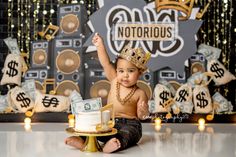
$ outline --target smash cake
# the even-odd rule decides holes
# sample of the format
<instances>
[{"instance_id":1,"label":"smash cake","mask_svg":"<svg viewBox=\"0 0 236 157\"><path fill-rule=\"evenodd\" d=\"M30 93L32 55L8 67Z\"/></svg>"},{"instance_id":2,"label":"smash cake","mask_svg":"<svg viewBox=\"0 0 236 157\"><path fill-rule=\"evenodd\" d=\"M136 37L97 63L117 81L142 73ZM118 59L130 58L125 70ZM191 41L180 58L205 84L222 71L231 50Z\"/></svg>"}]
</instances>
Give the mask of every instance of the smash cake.
<instances>
[{"instance_id":1,"label":"smash cake","mask_svg":"<svg viewBox=\"0 0 236 157\"><path fill-rule=\"evenodd\" d=\"M112 111L112 121L111 118L111 112L106 108L110 108L110 106L106 105L106 106L102 108L98 111L83 112L79 112L76 114L75 115L75 131L83 133L104 133L112 131L112 127L114 126L114 114Z\"/></svg>"}]
</instances>

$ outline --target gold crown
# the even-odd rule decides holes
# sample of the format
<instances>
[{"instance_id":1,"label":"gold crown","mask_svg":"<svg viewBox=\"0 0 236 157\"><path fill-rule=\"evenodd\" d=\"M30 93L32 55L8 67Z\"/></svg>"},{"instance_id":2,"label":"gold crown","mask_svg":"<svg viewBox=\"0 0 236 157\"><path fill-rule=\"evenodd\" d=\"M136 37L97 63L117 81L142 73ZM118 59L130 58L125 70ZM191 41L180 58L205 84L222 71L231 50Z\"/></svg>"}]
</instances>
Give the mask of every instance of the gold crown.
<instances>
[{"instance_id":1,"label":"gold crown","mask_svg":"<svg viewBox=\"0 0 236 157\"><path fill-rule=\"evenodd\" d=\"M145 53L145 52L141 47L137 48L132 48L130 44L129 44L125 46L121 52L119 56L120 57L129 61L133 64L143 72L147 69L146 64L149 59L150 59L151 55L149 52Z\"/></svg>"},{"instance_id":2,"label":"gold crown","mask_svg":"<svg viewBox=\"0 0 236 157\"><path fill-rule=\"evenodd\" d=\"M194 3L194 0L155 0L156 7L158 12L164 9L173 9L178 10L184 13L186 15L184 16L180 16L179 19L182 20L186 20L190 17Z\"/></svg>"}]
</instances>

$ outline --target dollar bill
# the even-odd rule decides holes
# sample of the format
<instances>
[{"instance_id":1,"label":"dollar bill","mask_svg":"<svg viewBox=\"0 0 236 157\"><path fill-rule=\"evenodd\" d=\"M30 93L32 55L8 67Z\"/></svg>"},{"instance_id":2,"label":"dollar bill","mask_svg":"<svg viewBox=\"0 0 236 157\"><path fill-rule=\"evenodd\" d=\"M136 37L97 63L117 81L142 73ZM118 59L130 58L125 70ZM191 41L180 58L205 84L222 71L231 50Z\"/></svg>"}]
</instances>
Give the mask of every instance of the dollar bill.
<instances>
[{"instance_id":1,"label":"dollar bill","mask_svg":"<svg viewBox=\"0 0 236 157\"><path fill-rule=\"evenodd\" d=\"M70 95L69 98L71 102L76 101L82 101L83 99L80 93L75 90L73 90Z\"/></svg>"},{"instance_id":2,"label":"dollar bill","mask_svg":"<svg viewBox=\"0 0 236 157\"><path fill-rule=\"evenodd\" d=\"M153 100L148 100L149 112L151 113L155 113L155 101Z\"/></svg>"},{"instance_id":3,"label":"dollar bill","mask_svg":"<svg viewBox=\"0 0 236 157\"><path fill-rule=\"evenodd\" d=\"M205 56L207 60L218 59L219 59L221 53L221 49L214 47L204 44L200 44L197 51L200 53L201 53Z\"/></svg>"},{"instance_id":4,"label":"dollar bill","mask_svg":"<svg viewBox=\"0 0 236 157\"><path fill-rule=\"evenodd\" d=\"M22 88L30 97L34 102L35 100L36 94L35 90L36 92L35 80L33 79L28 79L30 80L25 80L25 82L22 82Z\"/></svg>"},{"instance_id":5,"label":"dollar bill","mask_svg":"<svg viewBox=\"0 0 236 157\"><path fill-rule=\"evenodd\" d=\"M214 104L217 104L218 106L216 109L216 113L220 113L229 111L229 103L227 99L222 96L219 92L216 92L212 97Z\"/></svg>"},{"instance_id":6,"label":"dollar bill","mask_svg":"<svg viewBox=\"0 0 236 157\"><path fill-rule=\"evenodd\" d=\"M102 105L102 101L100 97L96 98L83 100L82 101L78 99L73 101L72 103L71 101L71 106L72 114L78 114L80 112L84 112L97 111L101 109Z\"/></svg>"},{"instance_id":7,"label":"dollar bill","mask_svg":"<svg viewBox=\"0 0 236 157\"><path fill-rule=\"evenodd\" d=\"M193 88L197 85L199 84L203 84L207 82L208 81L208 77L201 72L198 72L193 74L187 79L187 83L189 83Z\"/></svg>"},{"instance_id":8,"label":"dollar bill","mask_svg":"<svg viewBox=\"0 0 236 157\"><path fill-rule=\"evenodd\" d=\"M6 109L8 105L7 100L7 95L0 95L0 112L6 111L4 110Z\"/></svg>"},{"instance_id":9,"label":"dollar bill","mask_svg":"<svg viewBox=\"0 0 236 157\"><path fill-rule=\"evenodd\" d=\"M180 110L182 113L186 113L191 114L193 110L193 103L191 102L183 102L182 104L181 102Z\"/></svg>"},{"instance_id":10,"label":"dollar bill","mask_svg":"<svg viewBox=\"0 0 236 157\"><path fill-rule=\"evenodd\" d=\"M4 40L4 41L8 47L11 53L14 54L20 54L20 52L19 48L17 44L17 40L14 38L9 37L5 39Z\"/></svg>"}]
</instances>

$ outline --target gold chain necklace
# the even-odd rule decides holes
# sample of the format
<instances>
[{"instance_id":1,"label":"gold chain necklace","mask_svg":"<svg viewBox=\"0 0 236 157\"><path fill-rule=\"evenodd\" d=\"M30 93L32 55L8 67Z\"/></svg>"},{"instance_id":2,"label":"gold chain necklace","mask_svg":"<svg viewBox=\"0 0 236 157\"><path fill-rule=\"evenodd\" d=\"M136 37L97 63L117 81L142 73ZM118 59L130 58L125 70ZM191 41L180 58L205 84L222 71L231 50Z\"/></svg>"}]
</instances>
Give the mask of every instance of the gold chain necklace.
<instances>
[{"instance_id":1,"label":"gold chain necklace","mask_svg":"<svg viewBox=\"0 0 236 157\"><path fill-rule=\"evenodd\" d=\"M137 88L137 86L135 85L133 86L130 92L126 95L124 99L121 99L120 94L120 85L117 81L116 84L116 95L117 99L122 105L126 103L134 94Z\"/></svg>"}]
</instances>

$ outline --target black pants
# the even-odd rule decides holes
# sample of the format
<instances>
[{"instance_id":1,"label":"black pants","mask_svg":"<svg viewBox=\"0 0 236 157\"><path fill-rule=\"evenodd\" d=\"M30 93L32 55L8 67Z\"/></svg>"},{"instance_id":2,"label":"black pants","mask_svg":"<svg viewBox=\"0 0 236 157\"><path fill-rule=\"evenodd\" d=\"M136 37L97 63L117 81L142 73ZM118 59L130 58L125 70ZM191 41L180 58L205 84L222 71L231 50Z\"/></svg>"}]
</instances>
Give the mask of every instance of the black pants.
<instances>
[{"instance_id":1,"label":"black pants","mask_svg":"<svg viewBox=\"0 0 236 157\"><path fill-rule=\"evenodd\" d=\"M115 118L115 124L114 128L118 129L117 130L117 134L111 136L97 137L98 140L105 143L112 138L116 138L120 141L121 145L121 148L117 151L125 149L132 146L136 145L142 136L142 126L140 121L136 119L119 118Z\"/></svg>"}]
</instances>

